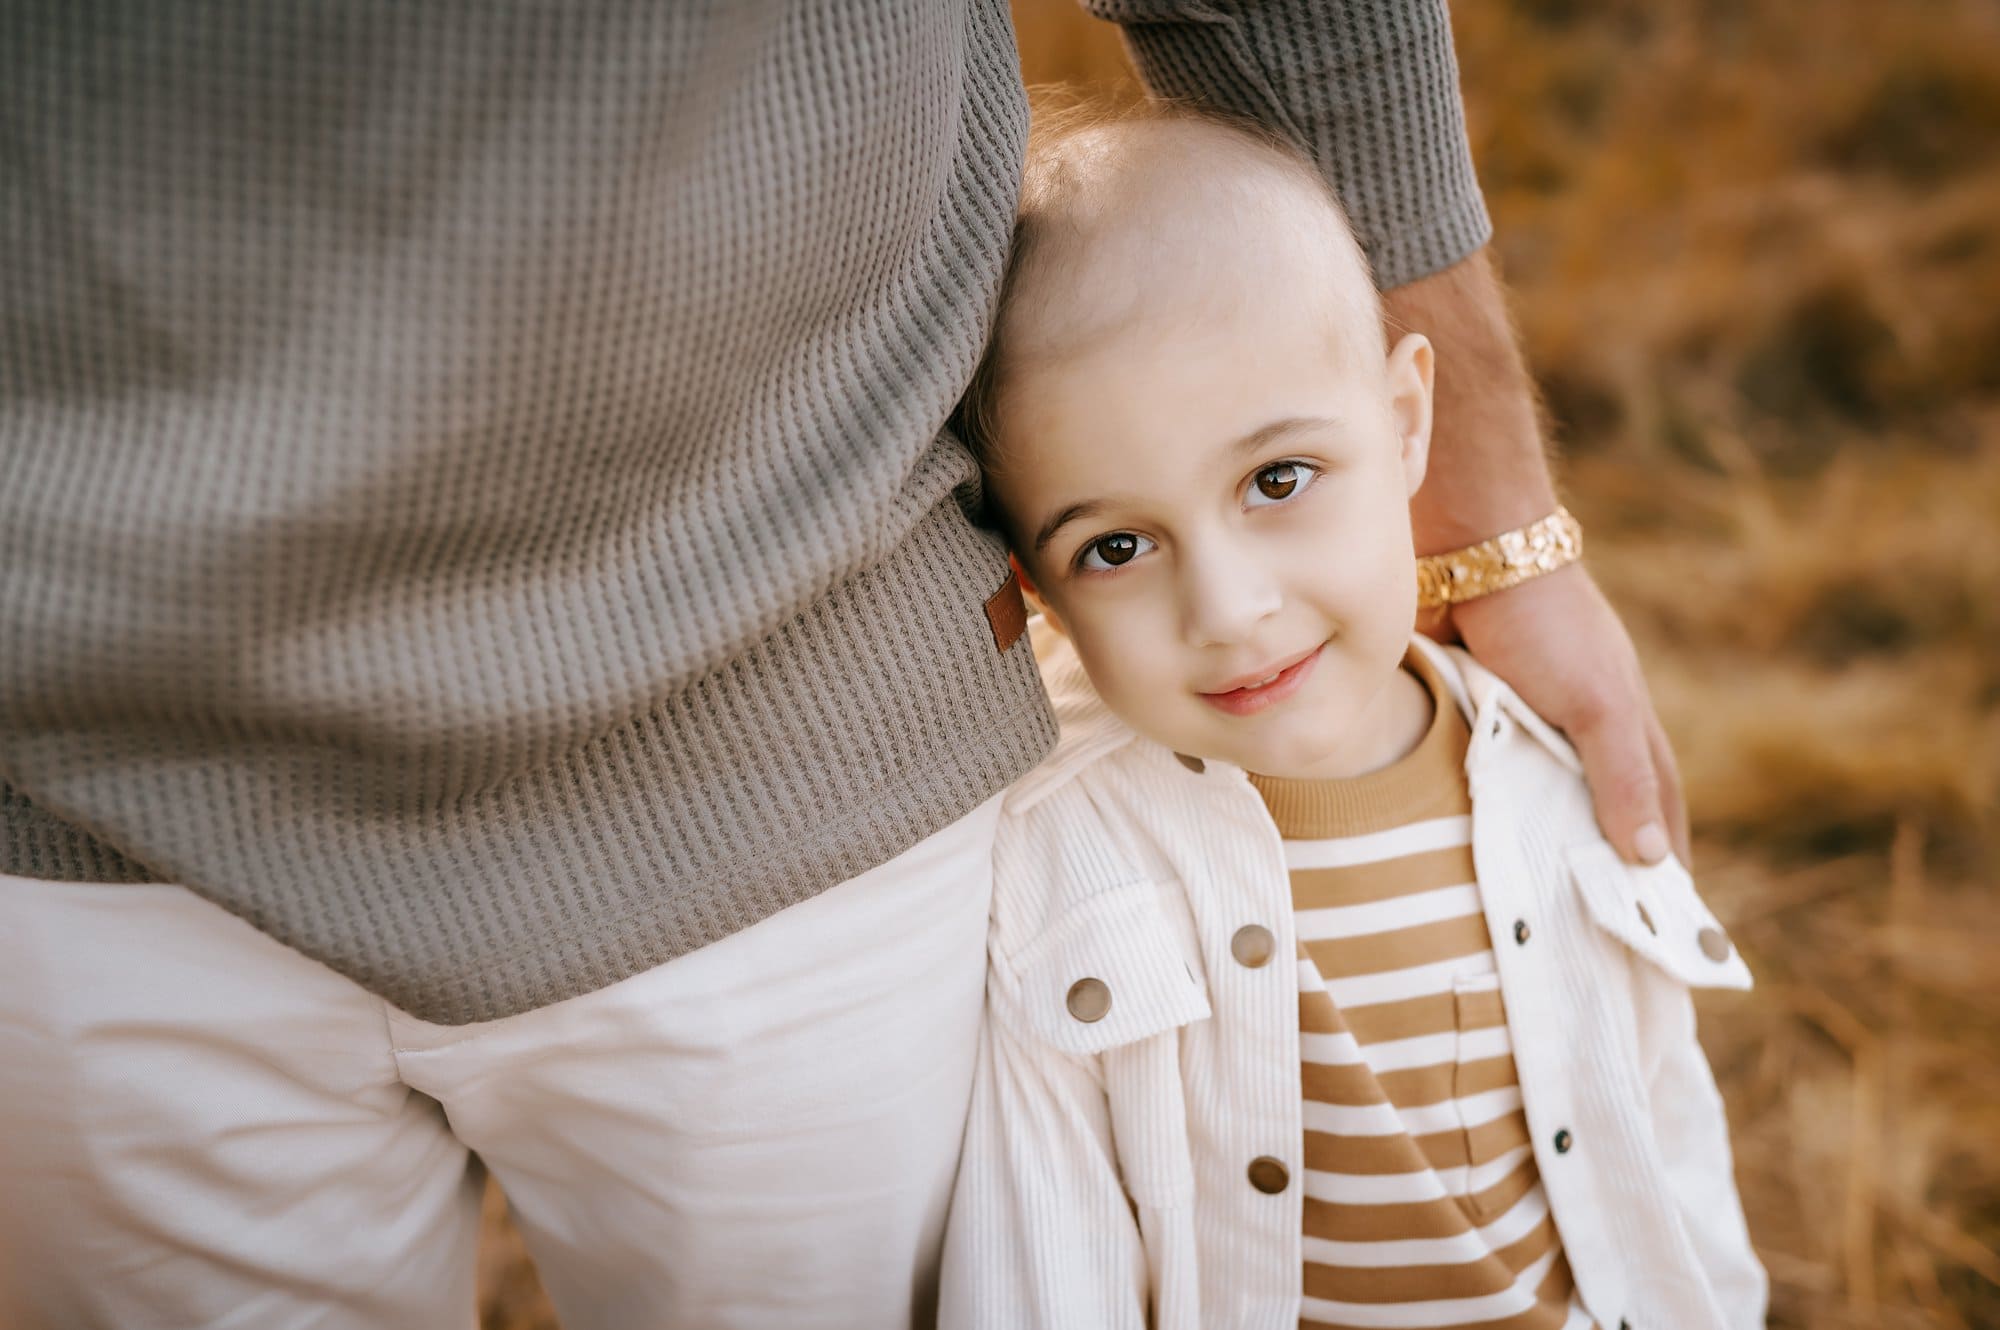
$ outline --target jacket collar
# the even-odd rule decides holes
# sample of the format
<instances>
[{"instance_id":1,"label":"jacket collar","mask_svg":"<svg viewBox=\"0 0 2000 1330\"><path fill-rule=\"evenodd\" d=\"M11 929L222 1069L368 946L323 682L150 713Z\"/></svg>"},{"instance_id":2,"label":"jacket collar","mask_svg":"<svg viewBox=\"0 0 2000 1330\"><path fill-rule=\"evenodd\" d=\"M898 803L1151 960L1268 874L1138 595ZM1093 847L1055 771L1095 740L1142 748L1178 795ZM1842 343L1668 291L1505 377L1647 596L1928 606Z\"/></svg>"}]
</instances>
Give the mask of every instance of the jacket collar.
<instances>
[{"instance_id":1,"label":"jacket collar","mask_svg":"<svg viewBox=\"0 0 2000 1330\"><path fill-rule=\"evenodd\" d=\"M1441 646L1418 632L1409 635L1413 647L1436 668L1472 730L1472 751L1465 755L1468 766L1483 756L1493 717L1504 712L1565 767L1581 775L1584 765L1559 729L1539 717L1501 677L1482 665L1463 646Z\"/></svg>"},{"instance_id":2,"label":"jacket collar","mask_svg":"<svg viewBox=\"0 0 2000 1330\"><path fill-rule=\"evenodd\" d=\"M1127 746L1149 743L1107 709L1090 684L1071 643L1039 615L1030 621L1029 634L1059 726L1058 744L1048 759L1011 786L1005 801L1010 812L1021 812L1107 755ZM1527 707L1513 690L1461 648L1441 646L1422 634L1413 634L1412 646L1433 665L1476 736L1467 760L1470 765L1486 750L1485 734L1494 715L1504 712L1570 770L1581 772L1581 763L1565 738Z\"/></svg>"},{"instance_id":3,"label":"jacket collar","mask_svg":"<svg viewBox=\"0 0 2000 1330\"><path fill-rule=\"evenodd\" d=\"M1475 753L1482 745L1484 734L1495 714L1504 712L1569 770L1581 774L1582 763L1565 737L1533 711L1514 690L1461 647L1440 645L1420 633L1412 635L1413 647L1436 667L1474 732ZM1468 753L1468 763L1476 759L1474 753Z\"/></svg>"}]
</instances>

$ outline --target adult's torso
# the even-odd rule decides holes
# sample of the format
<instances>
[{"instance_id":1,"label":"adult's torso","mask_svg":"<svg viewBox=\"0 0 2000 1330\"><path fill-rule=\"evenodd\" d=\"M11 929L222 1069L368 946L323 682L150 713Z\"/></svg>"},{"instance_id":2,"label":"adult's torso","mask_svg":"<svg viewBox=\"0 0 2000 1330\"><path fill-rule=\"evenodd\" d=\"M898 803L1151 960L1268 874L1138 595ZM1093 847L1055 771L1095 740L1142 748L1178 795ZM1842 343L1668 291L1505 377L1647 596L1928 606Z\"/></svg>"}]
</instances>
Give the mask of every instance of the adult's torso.
<instances>
[{"instance_id":1,"label":"adult's torso","mask_svg":"<svg viewBox=\"0 0 2000 1330\"><path fill-rule=\"evenodd\" d=\"M10 134L0 226L0 763L6 872L179 879L422 1015L471 1020L567 996L702 944L894 854L1026 769L1049 731L1025 648L1002 655L979 609L1005 570L954 498L973 473L940 427L975 363L1004 259L1026 117L1004 5L913 0L783 0L746 4L272 6L246 2L202 8L37 6L12 19L0 103Z\"/></svg>"}]
</instances>

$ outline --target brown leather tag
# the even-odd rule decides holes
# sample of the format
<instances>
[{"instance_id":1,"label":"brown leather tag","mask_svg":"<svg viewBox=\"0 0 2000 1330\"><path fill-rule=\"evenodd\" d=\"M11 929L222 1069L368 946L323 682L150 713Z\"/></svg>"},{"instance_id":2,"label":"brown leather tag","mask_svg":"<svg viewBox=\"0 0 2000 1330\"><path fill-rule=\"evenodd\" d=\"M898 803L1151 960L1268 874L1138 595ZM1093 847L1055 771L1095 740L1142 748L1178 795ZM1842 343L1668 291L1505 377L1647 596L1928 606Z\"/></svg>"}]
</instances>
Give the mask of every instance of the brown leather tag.
<instances>
[{"instance_id":1,"label":"brown leather tag","mask_svg":"<svg viewBox=\"0 0 2000 1330\"><path fill-rule=\"evenodd\" d=\"M984 609L996 645L1003 654L1026 630L1027 612L1018 573L1010 570L1009 576L996 593L985 602Z\"/></svg>"}]
</instances>

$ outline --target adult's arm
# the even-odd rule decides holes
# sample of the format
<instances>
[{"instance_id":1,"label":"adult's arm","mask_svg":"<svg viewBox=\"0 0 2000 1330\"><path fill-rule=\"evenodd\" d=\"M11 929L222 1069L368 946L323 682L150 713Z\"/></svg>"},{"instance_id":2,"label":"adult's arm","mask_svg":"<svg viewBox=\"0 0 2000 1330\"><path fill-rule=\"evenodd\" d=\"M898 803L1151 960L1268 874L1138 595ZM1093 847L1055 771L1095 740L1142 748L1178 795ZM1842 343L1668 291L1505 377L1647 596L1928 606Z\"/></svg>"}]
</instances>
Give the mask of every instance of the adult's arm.
<instances>
[{"instance_id":1,"label":"adult's arm","mask_svg":"<svg viewBox=\"0 0 2000 1330\"><path fill-rule=\"evenodd\" d=\"M1369 258L1392 322L1426 334L1438 350L1438 392L1430 468L1414 512L1420 552L1437 552L1483 540L1549 513L1555 498L1531 389L1498 282L1483 251L1492 231L1472 169L1445 0L1279 0L1234 4L1187 0L1084 0L1093 14L1122 24L1134 63L1150 90L1245 114L1284 132L1308 151L1335 187ZM1606 836L1629 858L1655 860L1676 841L1687 858L1686 823L1674 762L1623 624L1582 568L1576 566L1462 606L1435 630L1455 629L1468 647L1577 744Z\"/></svg>"},{"instance_id":2,"label":"adult's arm","mask_svg":"<svg viewBox=\"0 0 2000 1330\"><path fill-rule=\"evenodd\" d=\"M1474 655L1511 684L1537 712L1567 733L1582 757L1602 830L1627 858L1654 862L1674 846L1688 860L1687 821L1675 763L1627 630L1582 566L1576 565L1458 606L1426 628L1443 636L1454 630ZM1389 324L1424 333L1436 348L1438 369L1430 466L1412 508L1420 554L1470 545L1545 516L1556 502L1531 387L1499 281L1484 250L1456 265L1384 293Z\"/></svg>"}]
</instances>

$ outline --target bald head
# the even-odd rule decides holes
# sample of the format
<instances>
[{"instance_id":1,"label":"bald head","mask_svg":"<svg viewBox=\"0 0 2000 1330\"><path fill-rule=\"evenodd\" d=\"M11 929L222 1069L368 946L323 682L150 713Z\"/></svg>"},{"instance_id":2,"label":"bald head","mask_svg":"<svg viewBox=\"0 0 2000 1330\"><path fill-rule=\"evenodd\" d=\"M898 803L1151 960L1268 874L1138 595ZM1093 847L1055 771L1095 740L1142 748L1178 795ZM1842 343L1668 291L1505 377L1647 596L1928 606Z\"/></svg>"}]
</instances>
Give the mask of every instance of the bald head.
<instances>
[{"instance_id":1,"label":"bald head","mask_svg":"<svg viewBox=\"0 0 2000 1330\"><path fill-rule=\"evenodd\" d=\"M1008 383L1016 369L1071 356L1114 336L1198 322L1280 293L1323 324L1330 355L1350 364L1380 364L1384 354L1379 303L1363 256L1335 199L1313 165L1293 149L1256 131L1181 111L1150 110L1138 116L1038 131L1025 173L1015 245L995 337L968 406L969 431L989 455Z\"/></svg>"}]
</instances>

